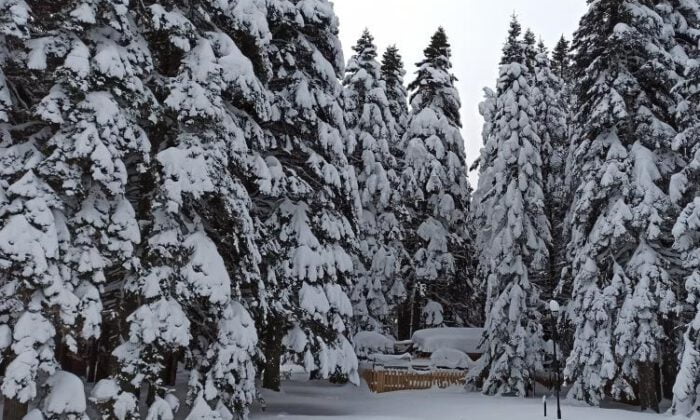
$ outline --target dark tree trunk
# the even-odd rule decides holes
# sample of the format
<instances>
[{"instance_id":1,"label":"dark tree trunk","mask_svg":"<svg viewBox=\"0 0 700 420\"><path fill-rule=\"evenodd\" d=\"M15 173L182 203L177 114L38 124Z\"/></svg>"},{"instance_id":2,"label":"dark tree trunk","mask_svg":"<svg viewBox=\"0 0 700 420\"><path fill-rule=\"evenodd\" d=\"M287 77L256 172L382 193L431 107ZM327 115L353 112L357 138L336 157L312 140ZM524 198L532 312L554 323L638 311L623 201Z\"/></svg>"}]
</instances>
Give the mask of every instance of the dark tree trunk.
<instances>
[{"instance_id":1,"label":"dark tree trunk","mask_svg":"<svg viewBox=\"0 0 700 420\"><path fill-rule=\"evenodd\" d=\"M411 339L412 333L419 329L422 324L422 301L417 296L412 305L410 298L399 306L398 321L398 336L399 340L406 340ZM411 309L413 309L413 318L411 315Z\"/></svg>"},{"instance_id":2,"label":"dark tree trunk","mask_svg":"<svg viewBox=\"0 0 700 420\"><path fill-rule=\"evenodd\" d=\"M165 360L164 383L169 386L176 386L176 380L178 364L178 360L179 358L177 353L170 353L166 356Z\"/></svg>"},{"instance_id":3,"label":"dark tree trunk","mask_svg":"<svg viewBox=\"0 0 700 420\"><path fill-rule=\"evenodd\" d=\"M120 318L109 313L103 317L102 332L101 337L95 342L90 369L90 379L95 382L108 378L117 371L117 366L116 359L111 355L120 340L119 332ZM131 313L127 309L123 313Z\"/></svg>"},{"instance_id":4,"label":"dark tree trunk","mask_svg":"<svg viewBox=\"0 0 700 420\"><path fill-rule=\"evenodd\" d=\"M679 368L678 354L682 354L682 344L684 340L683 334L685 330L676 328L677 325L685 324L687 323L674 314L671 314L668 318L662 321L663 328L669 340L662 344L661 351L661 365L659 370L660 380L659 379L660 388L659 395L661 399L673 399L673 389ZM676 293L682 293L679 289Z\"/></svg>"},{"instance_id":5,"label":"dark tree trunk","mask_svg":"<svg viewBox=\"0 0 700 420\"><path fill-rule=\"evenodd\" d=\"M86 373L87 363L84 357L79 356L78 354L72 353L63 341L61 336L57 333L56 343L55 356L60 365L62 370L69 372L79 377L85 377ZM81 345L78 349L79 354L83 348Z\"/></svg>"},{"instance_id":6,"label":"dark tree trunk","mask_svg":"<svg viewBox=\"0 0 700 420\"><path fill-rule=\"evenodd\" d=\"M263 338L263 348L266 360L263 375L263 388L269 389L275 391L280 391L281 379L281 372L280 368L282 352L282 339L285 332L283 320L278 317L270 317L267 324L264 329Z\"/></svg>"},{"instance_id":7,"label":"dark tree trunk","mask_svg":"<svg viewBox=\"0 0 700 420\"><path fill-rule=\"evenodd\" d=\"M98 363L99 340L93 338L90 341L89 346L89 360L87 368L87 382L91 383L95 383L97 380L97 375L96 375Z\"/></svg>"},{"instance_id":8,"label":"dark tree trunk","mask_svg":"<svg viewBox=\"0 0 700 420\"><path fill-rule=\"evenodd\" d=\"M657 392L658 386L657 381L657 377L658 364L651 362L638 362L639 382L639 400L642 411L649 409L651 409L658 413L659 411L659 400Z\"/></svg>"},{"instance_id":9,"label":"dark tree trunk","mask_svg":"<svg viewBox=\"0 0 700 420\"><path fill-rule=\"evenodd\" d=\"M675 354L666 354L663 361L660 372L661 377L660 384L661 389L660 394L663 398L672 399L673 397L673 388L675 384L675 380L679 369L678 360Z\"/></svg>"},{"instance_id":10,"label":"dark tree trunk","mask_svg":"<svg viewBox=\"0 0 700 420\"><path fill-rule=\"evenodd\" d=\"M22 420L28 411L28 407L26 403L23 404L17 401L17 400L5 398L4 403L2 420Z\"/></svg>"},{"instance_id":11,"label":"dark tree trunk","mask_svg":"<svg viewBox=\"0 0 700 420\"><path fill-rule=\"evenodd\" d=\"M410 303L404 302L398 305L397 312L398 323L397 332L397 338L400 340L404 340L409 339L410 321L410 316L409 309Z\"/></svg>"},{"instance_id":12,"label":"dark tree trunk","mask_svg":"<svg viewBox=\"0 0 700 420\"><path fill-rule=\"evenodd\" d=\"M152 383L148 383L148 391L146 397L146 405L150 407L154 402L157 395L156 392L156 388Z\"/></svg>"}]
</instances>

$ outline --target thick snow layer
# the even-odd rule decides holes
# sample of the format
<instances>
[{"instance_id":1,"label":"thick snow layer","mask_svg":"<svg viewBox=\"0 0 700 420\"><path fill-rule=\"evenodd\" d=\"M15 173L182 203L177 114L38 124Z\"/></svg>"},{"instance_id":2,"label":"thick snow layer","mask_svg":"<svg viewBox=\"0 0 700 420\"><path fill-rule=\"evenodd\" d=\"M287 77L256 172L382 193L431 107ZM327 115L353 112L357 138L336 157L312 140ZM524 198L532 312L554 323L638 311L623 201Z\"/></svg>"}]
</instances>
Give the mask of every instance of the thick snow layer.
<instances>
[{"instance_id":1,"label":"thick snow layer","mask_svg":"<svg viewBox=\"0 0 700 420\"><path fill-rule=\"evenodd\" d=\"M392 338L373 331L359 331L353 338L353 344L358 356L363 357L373 353L394 353L394 346L395 340Z\"/></svg>"},{"instance_id":2,"label":"thick snow layer","mask_svg":"<svg viewBox=\"0 0 700 420\"><path fill-rule=\"evenodd\" d=\"M459 350L465 353L481 353L480 344L482 339L483 329L479 328L431 328L417 331L413 334L412 340L415 350L426 353L433 353L440 349L452 349Z\"/></svg>"},{"instance_id":3,"label":"thick snow layer","mask_svg":"<svg viewBox=\"0 0 700 420\"><path fill-rule=\"evenodd\" d=\"M87 407L86 400L83 389L83 383L80 378L68 372L62 371L57 371L54 375L47 379L46 383L51 390L44 402L44 412L56 417L73 415L76 416L84 413Z\"/></svg>"},{"instance_id":4,"label":"thick snow layer","mask_svg":"<svg viewBox=\"0 0 700 420\"><path fill-rule=\"evenodd\" d=\"M348 420L492 420L543 420L541 396L526 399L502 397L488 397L479 393L467 392L460 387L451 388L443 390L403 391L378 394L371 393L364 382L360 387L331 385L320 381L302 382L291 381L282 384L282 393L262 391L267 409L263 412L260 406L253 406L251 420L316 420L320 419L329 420L337 419ZM670 419L663 415L644 414L637 411L572 405L564 400L562 408L563 418L567 420L653 420ZM550 398L548 402L549 414L552 419L554 400Z\"/></svg>"},{"instance_id":5,"label":"thick snow layer","mask_svg":"<svg viewBox=\"0 0 700 420\"><path fill-rule=\"evenodd\" d=\"M472 363L472 362L468 355L462 351L449 348L441 348L431 354L431 363L434 367L452 369L468 369Z\"/></svg>"}]
</instances>

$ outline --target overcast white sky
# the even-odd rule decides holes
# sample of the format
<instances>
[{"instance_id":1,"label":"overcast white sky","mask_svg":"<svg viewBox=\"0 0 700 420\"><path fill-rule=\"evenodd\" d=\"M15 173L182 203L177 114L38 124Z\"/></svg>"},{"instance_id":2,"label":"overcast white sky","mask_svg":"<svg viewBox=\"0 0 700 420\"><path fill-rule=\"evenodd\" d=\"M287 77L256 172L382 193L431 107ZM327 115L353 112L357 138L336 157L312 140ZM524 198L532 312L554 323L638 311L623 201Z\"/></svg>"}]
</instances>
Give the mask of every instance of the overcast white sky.
<instances>
[{"instance_id":1,"label":"overcast white sky","mask_svg":"<svg viewBox=\"0 0 700 420\"><path fill-rule=\"evenodd\" d=\"M371 31L380 50L380 57L387 45L396 44L402 53L408 71L407 82L413 80L414 64L422 58L423 51L438 26L444 26L452 43L454 71L459 80L458 85L463 104L462 113L468 165L477 157L481 146L481 133L482 121L478 111L478 104L481 100L483 86L495 86L502 46L506 37L511 15L515 12L524 28L529 27L544 40L550 51L562 34L570 38L586 8L586 0L332 0L340 20L340 35L345 51L346 61L352 53L351 48L356 42L365 26Z\"/></svg>"}]
</instances>

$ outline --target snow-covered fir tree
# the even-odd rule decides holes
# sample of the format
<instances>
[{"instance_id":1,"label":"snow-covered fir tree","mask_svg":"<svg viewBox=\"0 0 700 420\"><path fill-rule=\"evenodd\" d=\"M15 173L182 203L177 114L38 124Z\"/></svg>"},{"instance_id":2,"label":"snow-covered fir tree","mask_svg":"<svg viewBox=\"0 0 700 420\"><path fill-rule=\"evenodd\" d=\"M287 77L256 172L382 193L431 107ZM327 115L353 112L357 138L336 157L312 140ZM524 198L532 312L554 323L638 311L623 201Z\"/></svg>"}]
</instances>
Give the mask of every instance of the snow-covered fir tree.
<instances>
[{"instance_id":1,"label":"snow-covered fir tree","mask_svg":"<svg viewBox=\"0 0 700 420\"><path fill-rule=\"evenodd\" d=\"M526 57L530 75L534 77L536 61L538 53L537 40L535 34L529 27L525 32L523 36L523 42L524 52Z\"/></svg>"},{"instance_id":2,"label":"snow-covered fir tree","mask_svg":"<svg viewBox=\"0 0 700 420\"><path fill-rule=\"evenodd\" d=\"M540 154L542 161L542 173L545 211L549 223L552 240L548 244L549 248L548 271L540 284L542 298L547 301L552 298L558 285L561 272L565 265L565 218L569 203L568 186L566 182L566 162L569 150L568 123L568 107L564 96L565 85L552 69L546 48L540 43L535 61L531 95L532 107L535 113L534 122L536 132L540 138Z\"/></svg>"},{"instance_id":3,"label":"snow-covered fir tree","mask_svg":"<svg viewBox=\"0 0 700 420\"><path fill-rule=\"evenodd\" d=\"M470 194L471 190L467 178L465 159L464 142L460 132L461 124L459 112L460 100L454 85L456 79L451 72L451 50L444 30L440 28L434 35L429 46L424 50L425 58L418 65L417 78L410 84L412 108L407 129L403 139L404 165L402 175L402 189L408 214L405 223L405 247L412 260L406 279L410 291L420 283L427 285L427 298L443 306L446 319L457 325L479 322L480 310L476 299L477 291L473 283L471 266L472 254L471 234L466 218L469 211Z\"/></svg>"},{"instance_id":4,"label":"snow-covered fir tree","mask_svg":"<svg viewBox=\"0 0 700 420\"><path fill-rule=\"evenodd\" d=\"M700 262L698 250L700 249L698 215L700 191L697 186L700 179L700 156L698 155L700 134L700 109L698 105L700 86L700 74L698 42L700 38L700 6L697 2L671 1L664 2L662 12L668 27L672 32L672 56L676 62L678 71L684 78L674 89L682 98L674 113L678 126L678 133L673 142L673 148L681 154L684 167L672 177L670 188L670 197L681 211L676 220L673 232L675 240L674 248L680 255L684 267L686 306L684 312L690 317L678 319L688 323L680 344L671 348L677 357L680 352L680 363L674 383L672 413L690 416L698 411L700 407L698 396L700 358L698 356L700 341L698 337L700 313L700 290L698 286Z\"/></svg>"},{"instance_id":5,"label":"snow-covered fir tree","mask_svg":"<svg viewBox=\"0 0 700 420\"><path fill-rule=\"evenodd\" d=\"M74 382L70 374L57 369L71 359L88 353L88 344L100 337L103 306L101 296L104 284L135 270L134 252L140 236L134 209L129 199L129 177L140 172L150 147L141 122L150 117L154 107L153 97L141 81L150 68L150 57L141 42L127 8L113 1L95 2L69 1L35 8L30 12L25 2L15 1L3 10L3 44L2 60L5 86L11 94L4 97L4 103L10 105L11 112L1 112L9 127L25 126L22 133L11 127L2 138L2 187L5 191L2 208L2 259L8 281L3 281L3 324L14 331L6 349L16 356L5 355L9 363L2 389L10 408L13 400L24 403L37 397L37 374L40 370L49 375L45 383L47 389L60 388L64 380ZM37 263L18 271L14 271L20 255ZM64 413L51 412L51 404L39 404L40 410L49 419ZM4 236L26 223L14 237ZM84 396L82 385L73 391ZM17 242L17 234L27 237ZM16 416L24 409L15 409Z\"/></svg>"},{"instance_id":6,"label":"snow-covered fir tree","mask_svg":"<svg viewBox=\"0 0 700 420\"><path fill-rule=\"evenodd\" d=\"M524 48L522 40L520 38L522 34L522 27L516 15L513 15L509 24L508 35L503 50L502 56L499 64L502 65L509 64L513 62L520 62L524 53Z\"/></svg>"},{"instance_id":7,"label":"snow-covered fir tree","mask_svg":"<svg viewBox=\"0 0 700 420\"><path fill-rule=\"evenodd\" d=\"M354 311L355 329L391 332L397 303L402 302L406 296L405 288L399 271L403 255L401 229L397 215L402 199L399 187L399 180L396 171L397 163L391 146L398 143L397 128L387 96L386 85L381 79L381 71L373 38L366 29L352 50L356 52L349 60L344 81L344 102L346 123L351 139L348 149L349 160L355 169L362 206L362 214L359 221L359 251L354 262L356 281L351 298Z\"/></svg>"},{"instance_id":8,"label":"snow-covered fir tree","mask_svg":"<svg viewBox=\"0 0 700 420\"><path fill-rule=\"evenodd\" d=\"M266 9L248 3L204 4L191 14L187 2L165 5L155 2L145 2L143 12L136 17L142 31L141 43L149 46L153 62L153 73L148 80L161 105L155 126L149 132L153 148L152 168L139 179L142 185L139 206L145 240L140 252L141 264L139 271L127 279L123 304L128 330L124 334L126 339L113 353L119 363L119 369L113 378L100 382L93 392L93 398L106 416L125 417L139 416L138 403L142 389L148 390L148 417L172 419L172 407L164 402L174 399L169 387L179 360L185 361L189 371L188 402L194 414L208 407L224 418L234 415L244 417L255 395L255 358L257 354L257 335L254 322L246 307L265 305L264 301L247 302L243 293L258 287L260 282L256 229L244 173L253 171L259 158L249 151L248 143L256 133L255 119L266 119L270 111L267 93L249 57L245 56L232 36L245 40L248 53L270 37L263 27L253 27L247 19L253 19L256 24L266 16ZM216 16L217 30L212 30L211 21ZM246 15L237 9L246 7Z\"/></svg>"},{"instance_id":9,"label":"snow-covered fir tree","mask_svg":"<svg viewBox=\"0 0 700 420\"><path fill-rule=\"evenodd\" d=\"M578 114L575 120L573 161L570 177L577 181L572 204L569 252L572 263L573 293L571 307L575 328L573 349L568 359L565 376L572 385L570 396L596 405L607 395L617 398L639 398L643 408L659 408L653 377L660 359L661 348L667 337L663 322L676 308L676 293L669 270L675 264L669 253L672 207L666 186L680 161L670 146L676 134L673 116L677 101L671 93L678 81L672 55L667 49L669 33L658 10L645 1L605 0L591 3L574 38L575 59L572 68Z\"/></svg>"},{"instance_id":10,"label":"snow-covered fir tree","mask_svg":"<svg viewBox=\"0 0 700 420\"><path fill-rule=\"evenodd\" d=\"M485 394L515 394L524 397L534 382L534 372L542 368L544 345L542 333L539 290L533 283L542 278L547 262L550 239L549 226L544 207L544 184L541 153L542 143L537 133L538 125L534 98L524 44L520 38L520 26L515 18L511 24L500 71L497 92L482 105L482 114L488 119L485 128L488 134L480 159L480 174L478 187L474 195L473 222L481 227L477 233L479 268L487 294L484 340L486 349L479 366L470 376Z\"/></svg>"},{"instance_id":11,"label":"snow-covered fir tree","mask_svg":"<svg viewBox=\"0 0 700 420\"><path fill-rule=\"evenodd\" d=\"M402 59L398 49L394 44L387 48L382 57L381 66L381 78L385 83L386 93L389 105L394 121L397 125L396 131L400 139L405 132L408 118L408 94L404 79L406 73ZM399 145L390 145L394 147Z\"/></svg>"},{"instance_id":12,"label":"snow-covered fir tree","mask_svg":"<svg viewBox=\"0 0 700 420\"><path fill-rule=\"evenodd\" d=\"M341 104L342 86L339 82L344 70L344 61L338 36L338 20L329 1L323 0L269 2L269 26L272 33L269 51L272 73L268 84L272 95L272 119L265 127L270 136L270 142L262 154L271 175L272 189L269 193L257 198L259 213L268 230L262 267L271 301L263 342L266 361L263 386L279 390L280 364L284 360L301 364L317 378L333 377L358 382L357 361L352 346L345 337L353 308L348 296L354 281L352 257L357 246L357 222L361 209L355 173L346 156L350 147Z\"/></svg>"},{"instance_id":13,"label":"snow-covered fir tree","mask_svg":"<svg viewBox=\"0 0 700 420\"><path fill-rule=\"evenodd\" d=\"M553 51L552 50L551 65L552 69L559 78L568 82L568 74L571 63L570 50L570 42L562 35L556 45Z\"/></svg>"}]
</instances>

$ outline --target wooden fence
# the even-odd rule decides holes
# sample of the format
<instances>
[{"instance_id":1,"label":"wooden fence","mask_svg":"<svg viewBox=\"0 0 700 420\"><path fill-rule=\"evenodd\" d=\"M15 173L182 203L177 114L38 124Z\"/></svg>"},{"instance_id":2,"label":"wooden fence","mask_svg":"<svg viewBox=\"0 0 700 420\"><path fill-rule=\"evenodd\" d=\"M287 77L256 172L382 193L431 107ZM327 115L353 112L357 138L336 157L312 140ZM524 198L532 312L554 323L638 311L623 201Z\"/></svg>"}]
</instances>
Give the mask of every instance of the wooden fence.
<instances>
[{"instance_id":1,"label":"wooden fence","mask_svg":"<svg viewBox=\"0 0 700 420\"><path fill-rule=\"evenodd\" d=\"M407 371L383 370L373 370L367 369L362 372L362 376L368 384L369 388L372 392L380 393L404 390L413 390L428 389L436 386L440 388L444 388L455 385L465 385L466 372L444 371L434 371L422 373Z\"/></svg>"}]
</instances>

